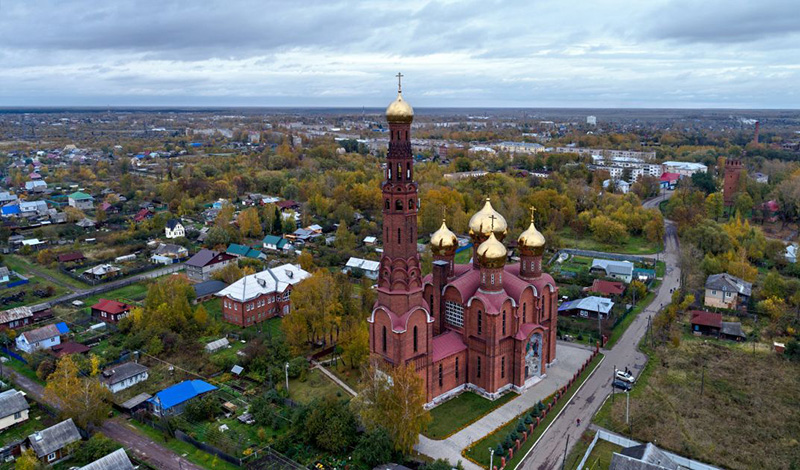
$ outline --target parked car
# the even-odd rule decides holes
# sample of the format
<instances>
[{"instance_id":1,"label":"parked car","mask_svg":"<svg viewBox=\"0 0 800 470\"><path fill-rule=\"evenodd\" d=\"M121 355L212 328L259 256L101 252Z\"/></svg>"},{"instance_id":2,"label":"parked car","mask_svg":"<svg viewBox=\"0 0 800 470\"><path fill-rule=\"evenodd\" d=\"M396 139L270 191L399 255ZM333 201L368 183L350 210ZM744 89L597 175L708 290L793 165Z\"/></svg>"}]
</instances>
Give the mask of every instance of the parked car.
<instances>
[{"instance_id":1,"label":"parked car","mask_svg":"<svg viewBox=\"0 0 800 470\"><path fill-rule=\"evenodd\" d=\"M627 382L632 384L635 383L635 378L631 372L626 370L617 370L616 373L616 379Z\"/></svg>"},{"instance_id":2,"label":"parked car","mask_svg":"<svg viewBox=\"0 0 800 470\"><path fill-rule=\"evenodd\" d=\"M623 380L615 379L612 383L612 387L615 388L626 391L630 391L632 388L632 384Z\"/></svg>"}]
</instances>

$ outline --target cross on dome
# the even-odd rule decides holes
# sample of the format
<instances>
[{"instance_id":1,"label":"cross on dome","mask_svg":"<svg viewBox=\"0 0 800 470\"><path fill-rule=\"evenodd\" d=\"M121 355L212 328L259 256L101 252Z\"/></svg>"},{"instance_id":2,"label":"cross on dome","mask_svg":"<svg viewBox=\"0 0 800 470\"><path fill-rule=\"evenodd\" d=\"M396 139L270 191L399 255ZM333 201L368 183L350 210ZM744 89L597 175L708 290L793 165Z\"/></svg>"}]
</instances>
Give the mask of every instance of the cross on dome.
<instances>
[{"instance_id":1,"label":"cross on dome","mask_svg":"<svg viewBox=\"0 0 800 470\"><path fill-rule=\"evenodd\" d=\"M401 85L401 80L403 76L403 74L399 72L398 73L396 76L398 79L398 93L400 93L402 92Z\"/></svg>"}]
</instances>

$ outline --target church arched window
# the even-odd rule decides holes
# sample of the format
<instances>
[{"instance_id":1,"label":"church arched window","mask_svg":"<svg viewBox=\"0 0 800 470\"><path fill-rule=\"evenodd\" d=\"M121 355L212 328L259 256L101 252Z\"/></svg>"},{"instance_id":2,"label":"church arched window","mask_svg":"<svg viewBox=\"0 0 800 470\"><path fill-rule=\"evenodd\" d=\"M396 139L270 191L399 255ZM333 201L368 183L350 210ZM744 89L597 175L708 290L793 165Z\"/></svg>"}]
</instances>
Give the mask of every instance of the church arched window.
<instances>
[{"instance_id":1,"label":"church arched window","mask_svg":"<svg viewBox=\"0 0 800 470\"><path fill-rule=\"evenodd\" d=\"M414 207L414 201L413 199L409 199L408 206L409 209L413 209Z\"/></svg>"},{"instance_id":2,"label":"church arched window","mask_svg":"<svg viewBox=\"0 0 800 470\"><path fill-rule=\"evenodd\" d=\"M505 335L506 333L506 314L505 309L502 314L502 335Z\"/></svg>"},{"instance_id":3,"label":"church arched window","mask_svg":"<svg viewBox=\"0 0 800 470\"><path fill-rule=\"evenodd\" d=\"M482 335L482 314L480 310L479 310L477 314L477 333L478 335Z\"/></svg>"},{"instance_id":4,"label":"church arched window","mask_svg":"<svg viewBox=\"0 0 800 470\"><path fill-rule=\"evenodd\" d=\"M400 244L401 244L401 230L399 227L397 230L397 243Z\"/></svg>"},{"instance_id":5,"label":"church arched window","mask_svg":"<svg viewBox=\"0 0 800 470\"><path fill-rule=\"evenodd\" d=\"M458 355L455 359L455 378L458 379L459 377L459 359Z\"/></svg>"},{"instance_id":6,"label":"church arched window","mask_svg":"<svg viewBox=\"0 0 800 470\"><path fill-rule=\"evenodd\" d=\"M385 202L385 209L388 210L390 209L390 203L389 199L386 199Z\"/></svg>"},{"instance_id":7,"label":"church arched window","mask_svg":"<svg viewBox=\"0 0 800 470\"><path fill-rule=\"evenodd\" d=\"M416 352L418 351L418 327L414 325L413 332L413 351Z\"/></svg>"},{"instance_id":8,"label":"church arched window","mask_svg":"<svg viewBox=\"0 0 800 470\"><path fill-rule=\"evenodd\" d=\"M522 322L525 323L526 323L526 305L527 304L523 303L522 308Z\"/></svg>"},{"instance_id":9,"label":"church arched window","mask_svg":"<svg viewBox=\"0 0 800 470\"><path fill-rule=\"evenodd\" d=\"M402 200L398 199L395 202L395 210L400 211L404 210L403 209L403 204Z\"/></svg>"},{"instance_id":10,"label":"church arched window","mask_svg":"<svg viewBox=\"0 0 800 470\"><path fill-rule=\"evenodd\" d=\"M387 331L386 326L383 326L382 331L382 349L384 353L387 351Z\"/></svg>"},{"instance_id":11,"label":"church arched window","mask_svg":"<svg viewBox=\"0 0 800 470\"><path fill-rule=\"evenodd\" d=\"M441 388L443 385L443 366L440 362L438 370L438 377L439 387Z\"/></svg>"}]
</instances>

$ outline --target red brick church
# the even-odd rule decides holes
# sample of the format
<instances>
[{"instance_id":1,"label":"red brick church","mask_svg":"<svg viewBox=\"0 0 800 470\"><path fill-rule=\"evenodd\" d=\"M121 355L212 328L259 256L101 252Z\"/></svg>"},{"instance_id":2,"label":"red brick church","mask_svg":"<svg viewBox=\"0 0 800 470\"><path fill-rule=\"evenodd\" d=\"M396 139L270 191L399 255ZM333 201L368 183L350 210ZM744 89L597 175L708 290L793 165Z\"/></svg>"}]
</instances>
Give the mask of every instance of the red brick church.
<instances>
[{"instance_id":1,"label":"red brick church","mask_svg":"<svg viewBox=\"0 0 800 470\"><path fill-rule=\"evenodd\" d=\"M369 320L371 353L373 358L389 365L413 363L424 380L429 404L434 405L464 390L472 390L493 400L510 389L518 393L535 384L545 375L547 367L555 361L558 288L550 275L540 271L545 239L532 223L518 238L520 263L507 264L508 252L502 242L508 231L507 221L492 206L488 198L483 208L470 218L469 227L473 245L472 264L462 265L453 263L458 239L444 224L431 236L431 248L434 255L433 272L423 278L417 246L418 185L414 180L410 133L413 111L399 90L397 99L385 110L390 130L390 140L382 191L384 202L383 253L380 263L376 304Z\"/></svg>"}]
</instances>

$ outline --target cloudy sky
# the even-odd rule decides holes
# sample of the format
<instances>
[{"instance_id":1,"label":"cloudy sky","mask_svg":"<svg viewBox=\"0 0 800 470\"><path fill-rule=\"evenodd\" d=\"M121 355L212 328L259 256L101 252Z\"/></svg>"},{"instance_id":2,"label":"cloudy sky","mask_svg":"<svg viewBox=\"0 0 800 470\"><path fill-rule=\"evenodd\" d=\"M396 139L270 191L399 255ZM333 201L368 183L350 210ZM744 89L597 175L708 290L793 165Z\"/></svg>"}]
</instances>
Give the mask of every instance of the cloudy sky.
<instances>
[{"instance_id":1,"label":"cloudy sky","mask_svg":"<svg viewBox=\"0 0 800 470\"><path fill-rule=\"evenodd\" d=\"M126 105L267 106L383 106L393 98L398 70L404 73L404 94L415 106L510 107L648 107L800 108L800 25L796 0L652 0L394 1L289 0L285 1L59 0L0 0L0 106Z\"/></svg>"}]
</instances>

